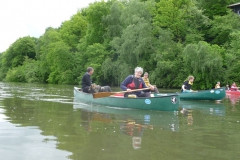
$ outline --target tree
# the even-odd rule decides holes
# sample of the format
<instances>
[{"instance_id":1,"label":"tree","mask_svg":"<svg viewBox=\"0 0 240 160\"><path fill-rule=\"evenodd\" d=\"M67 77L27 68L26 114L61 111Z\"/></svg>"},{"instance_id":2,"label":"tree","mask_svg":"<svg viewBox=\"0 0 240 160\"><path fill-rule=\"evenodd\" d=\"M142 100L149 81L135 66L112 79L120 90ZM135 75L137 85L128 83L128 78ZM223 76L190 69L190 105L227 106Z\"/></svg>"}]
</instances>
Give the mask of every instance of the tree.
<instances>
[{"instance_id":1,"label":"tree","mask_svg":"<svg viewBox=\"0 0 240 160\"><path fill-rule=\"evenodd\" d=\"M206 89L213 88L216 82L216 81L220 81L224 79L225 71L223 68L223 59L220 53L224 51L221 47L220 47L216 45L211 45L205 42L202 41L197 44L190 44L185 47L183 51L184 57L184 65L185 73L187 73L186 77L190 74L195 76L195 84L197 84L193 86L199 89Z\"/></svg>"},{"instance_id":2,"label":"tree","mask_svg":"<svg viewBox=\"0 0 240 160\"><path fill-rule=\"evenodd\" d=\"M152 72L151 73L151 69L154 67L149 68L150 78L152 83L155 84L160 87L165 87L170 88L175 87L179 87L179 83L182 81L183 77L180 76L184 74L182 71L183 67L182 65L183 63L182 49L182 45L180 43L176 43L173 39L174 39L174 35L169 31L161 29L158 34L159 34L159 37L155 39L156 53L151 55L152 56L154 64L156 64Z\"/></svg>"},{"instance_id":3,"label":"tree","mask_svg":"<svg viewBox=\"0 0 240 160\"><path fill-rule=\"evenodd\" d=\"M1 63L1 69L2 79L5 78L6 74L7 73L9 69L15 68L22 65L24 63L25 57L32 58L30 59L35 59L36 53L35 49L36 47L36 38L31 37L27 36L28 37L24 37L20 38L13 43L2 56Z\"/></svg>"},{"instance_id":4,"label":"tree","mask_svg":"<svg viewBox=\"0 0 240 160\"><path fill-rule=\"evenodd\" d=\"M212 1L206 0L199 0L198 3L200 8L204 9L204 14L211 19L215 18L213 17L216 16L223 16L227 14L227 6L233 2L233 0L210 0Z\"/></svg>"},{"instance_id":5,"label":"tree","mask_svg":"<svg viewBox=\"0 0 240 160\"><path fill-rule=\"evenodd\" d=\"M59 27L59 32L63 41L71 47L71 51L77 51L77 46L80 40L80 39L84 37L86 33L87 25L86 17L82 16L81 12L77 12L76 14L72 16L70 20L63 22L60 28Z\"/></svg>"},{"instance_id":6,"label":"tree","mask_svg":"<svg viewBox=\"0 0 240 160\"><path fill-rule=\"evenodd\" d=\"M85 66L83 71L82 74L83 75L86 70L86 68L90 66L94 68L95 72L93 76L93 80L95 83L106 84L106 82L104 82L104 78L103 74L102 69L101 67L104 61L108 56L108 52L106 52L104 45L98 43L94 43L96 44L90 45L87 48L87 49L82 58L85 59Z\"/></svg>"},{"instance_id":7,"label":"tree","mask_svg":"<svg viewBox=\"0 0 240 160\"><path fill-rule=\"evenodd\" d=\"M181 42L184 38L186 33L187 25L186 21L185 19L190 16L189 13L190 12L189 9L193 4L191 0L177 0L179 1L171 0L159 0L161 1L156 4L156 11L153 20L154 25L163 28L169 28L174 33L176 40ZM155 31L158 32L158 31L159 30Z\"/></svg>"},{"instance_id":8,"label":"tree","mask_svg":"<svg viewBox=\"0 0 240 160\"><path fill-rule=\"evenodd\" d=\"M88 25L86 36L86 45L91 45L95 43L102 43L104 42L104 38L103 35L104 35L106 31L106 27L105 27L103 22L102 19L105 16L109 13L110 5L111 5L110 2L106 2L102 1L100 2L94 2L94 3L89 5L89 6L86 10Z\"/></svg>"},{"instance_id":9,"label":"tree","mask_svg":"<svg viewBox=\"0 0 240 160\"><path fill-rule=\"evenodd\" d=\"M134 0L129 2L127 6L123 9L121 17L122 24L126 28L122 30L122 35L119 37L114 37L113 41L110 43L113 48L113 55L112 60L114 61L112 65L115 66L118 64L120 69L117 71L120 76L121 74L120 80L122 80L130 73L132 73L134 68L144 63L146 60L145 58L150 56L153 48L152 47L153 37L152 33L151 16L150 12L148 8L151 4L146 2L146 3ZM106 73L112 71L105 70Z\"/></svg>"},{"instance_id":10,"label":"tree","mask_svg":"<svg viewBox=\"0 0 240 160\"><path fill-rule=\"evenodd\" d=\"M239 83L240 76L239 72L240 74L240 48L239 44L240 38L240 31L236 31L236 32L231 33L229 37L230 41L230 45L227 50L226 57L225 59L227 67L227 71L228 71L226 75L227 75L226 80L228 83L237 82Z\"/></svg>"},{"instance_id":11,"label":"tree","mask_svg":"<svg viewBox=\"0 0 240 160\"><path fill-rule=\"evenodd\" d=\"M240 22L240 17L236 14L231 11L229 11L228 14L227 14L223 16L215 16L212 22L211 27L208 31L208 40L213 44L217 44L222 46L226 44L226 42L229 42L229 35L233 32L240 29L240 25L239 20Z\"/></svg>"}]
</instances>

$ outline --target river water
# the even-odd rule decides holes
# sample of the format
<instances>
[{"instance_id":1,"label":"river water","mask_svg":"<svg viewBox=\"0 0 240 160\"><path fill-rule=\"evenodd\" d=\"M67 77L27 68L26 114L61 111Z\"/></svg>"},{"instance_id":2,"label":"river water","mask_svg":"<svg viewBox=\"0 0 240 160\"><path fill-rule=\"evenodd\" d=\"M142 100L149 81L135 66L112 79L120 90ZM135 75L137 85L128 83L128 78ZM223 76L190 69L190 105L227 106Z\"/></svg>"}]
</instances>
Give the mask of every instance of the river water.
<instances>
[{"instance_id":1,"label":"river water","mask_svg":"<svg viewBox=\"0 0 240 160\"><path fill-rule=\"evenodd\" d=\"M181 101L180 107L179 111L171 112L151 111L109 108L104 106L90 105L74 102L73 91L73 85L57 85L37 84L15 83L6 83L0 82L0 158L8 160L63 160L67 159L78 160L158 160L171 160L175 159L180 160L197 160L208 159L225 160L239 159L240 155L240 113L239 109L240 105L238 96L227 97L221 101Z\"/></svg>"}]
</instances>

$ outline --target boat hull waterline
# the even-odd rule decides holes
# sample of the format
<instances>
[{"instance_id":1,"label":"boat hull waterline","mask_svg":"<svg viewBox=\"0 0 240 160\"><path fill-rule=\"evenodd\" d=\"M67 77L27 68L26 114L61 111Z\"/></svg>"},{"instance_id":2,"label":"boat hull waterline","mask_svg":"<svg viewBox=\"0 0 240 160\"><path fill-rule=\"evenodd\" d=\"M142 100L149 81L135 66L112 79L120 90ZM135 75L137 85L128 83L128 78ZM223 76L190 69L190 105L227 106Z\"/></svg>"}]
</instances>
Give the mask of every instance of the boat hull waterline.
<instances>
[{"instance_id":1,"label":"boat hull waterline","mask_svg":"<svg viewBox=\"0 0 240 160\"><path fill-rule=\"evenodd\" d=\"M138 109L151 110L171 111L175 111L179 109L179 105L180 99L178 94L169 94L162 96L148 97L128 98L121 97L117 96L111 96L102 98L98 98L94 99L92 94L81 92L78 87L74 87L74 98L80 102L91 104L95 104L113 107L128 108Z\"/></svg>"},{"instance_id":2,"label":"boat hull waterline","mask_svg":"<svg viewBox=\"0 0 240 160\"><path fill-rule=\"evenodd\" d=\"M221 100L226 97L226 92L225 88L220 88L216 89L204 90L196 92L182 93L178 94L180 95L180 99L183 100Z\"/></svg>"}]
</instances>

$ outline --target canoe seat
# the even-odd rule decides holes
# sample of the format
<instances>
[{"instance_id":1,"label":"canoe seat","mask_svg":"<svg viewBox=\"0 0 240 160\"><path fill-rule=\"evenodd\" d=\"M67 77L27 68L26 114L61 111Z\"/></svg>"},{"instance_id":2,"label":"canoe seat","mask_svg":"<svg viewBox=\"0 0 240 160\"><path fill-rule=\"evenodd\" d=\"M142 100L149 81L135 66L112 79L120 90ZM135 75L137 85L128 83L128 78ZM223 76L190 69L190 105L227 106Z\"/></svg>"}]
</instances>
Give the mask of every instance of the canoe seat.
<instances>
[{"instance_id":1,"label":"canoe seat","mask_svg":"<svg viewBox=\"0 0 240 160\"><path fill-rule=\"evenodd\" d=\"M124 97L124 94L122 93L117 93L113 95L116 97Z\"/></svg>"}]
</instances>

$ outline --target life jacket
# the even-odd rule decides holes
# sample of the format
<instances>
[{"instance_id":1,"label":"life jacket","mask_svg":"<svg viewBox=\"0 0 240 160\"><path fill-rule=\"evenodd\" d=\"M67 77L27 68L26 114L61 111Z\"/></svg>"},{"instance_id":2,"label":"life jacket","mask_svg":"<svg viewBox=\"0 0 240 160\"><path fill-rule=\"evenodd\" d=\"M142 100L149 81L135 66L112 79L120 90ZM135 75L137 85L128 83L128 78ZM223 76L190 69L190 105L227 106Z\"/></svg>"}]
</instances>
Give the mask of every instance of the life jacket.
<instances>
[{"instance_id":1,"label":"life jacket","mask_svg":"<svg viewBox=\"0 0 240 160\"><path fill-rule=\"evenodd\" d=\"M144 81L146 86L149 87L150 85L149 79L147 78L142 77L143 81Z\"/></svg>"},{"instance_id":2,"label":"life jacket","mask_svg":"<svg viewBox=\"0 0 240 160\"><path fill-rule=\"evenodd\" d=\"M127 88L132 89L137 89L135 83L134 82L134 77L132 76L133 79L131 83L127 85ZM139 77L140 85L139 83L139 88L138 89L141 89L142 87L142 82L140 78Z\"/></svg>"},{"instance_id":3,"label":"life jacket","mask_svg":"<svg viewBox=\"0 0 240 160\"><path fill-rule=\"evenodd\" d=\"M190 90L192 85L193 85L193 82L191 82L188 80L186 80L186 82L185 80L183 84L185 89ZM183 92L183 89L181 87L181 92ZM186 83L188 84L185 84Z\"/></svg>"}]
</instances>

